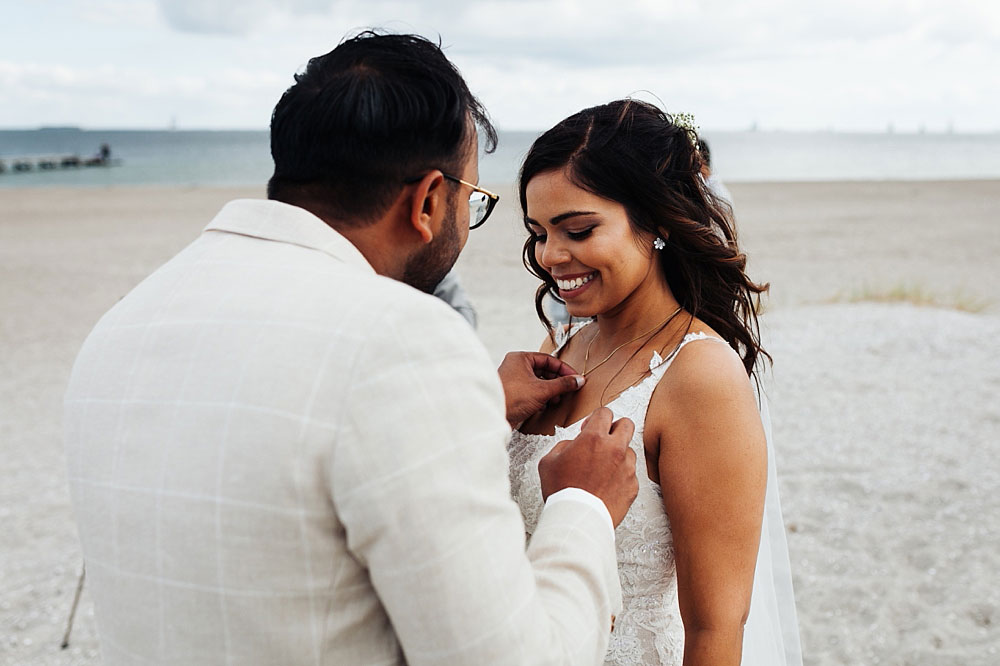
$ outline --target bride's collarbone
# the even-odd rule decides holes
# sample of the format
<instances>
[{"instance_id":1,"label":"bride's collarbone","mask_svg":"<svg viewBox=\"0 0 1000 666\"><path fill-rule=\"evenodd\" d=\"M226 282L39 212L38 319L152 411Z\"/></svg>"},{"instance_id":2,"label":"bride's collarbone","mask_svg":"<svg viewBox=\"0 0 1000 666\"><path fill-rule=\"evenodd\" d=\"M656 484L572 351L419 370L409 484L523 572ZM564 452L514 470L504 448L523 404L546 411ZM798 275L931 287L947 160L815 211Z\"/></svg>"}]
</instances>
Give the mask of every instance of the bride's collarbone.
<instances>
[{"instance_id":1,"label":"bride's collarbone","mask_svg":"<svg viewBox=\"0 0 1000 666\"><path fill-rule=\"evenodd\" d=\"M648 340L637 341L638 349L628 346L615 351L624 357L620 360L614 356L601 363L597 354L590 355L591 345L598 331L596 326L588 326L577 335L573 336L557 356L582 373L587 371L585 384L579 391L562 396L558 403L550 405L523 423L519 430L527 434L553 435L557 426L566 427L586 418L601 406L606 406L616 400L620 395L646 378L650 374L649 365L653 352L669 349L684 333L669 328L659 331Z\"/></svg>"},{"instance_id":2,"label":"bride's collarbone","mask_svg":"<svg viewBox=\"0 0 1000 666\"><path fill-rule=\"evenodd\" d=\"M635 355L620 364L614 363L596 369L591 373L587 375L585 385L579 392L579 402L592 402L592 410L602 405L606 405L613 401L626 390L646 378L649 374L649 358L649 354L644 353Z\"/></svg>"}]
</instances>

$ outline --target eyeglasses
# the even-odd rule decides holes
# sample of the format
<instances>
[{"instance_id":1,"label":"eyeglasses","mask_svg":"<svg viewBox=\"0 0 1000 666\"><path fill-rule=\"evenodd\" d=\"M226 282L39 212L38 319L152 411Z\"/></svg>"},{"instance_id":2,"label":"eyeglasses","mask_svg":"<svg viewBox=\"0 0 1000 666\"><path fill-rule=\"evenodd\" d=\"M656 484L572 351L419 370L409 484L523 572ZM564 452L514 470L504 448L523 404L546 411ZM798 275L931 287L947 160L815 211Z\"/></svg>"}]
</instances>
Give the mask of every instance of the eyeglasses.
<instances>
[{"instance_id":1,"label":"eyeglasses","mask_svg":"<svg viewBox=\"0 0 1000 666\"><path fill-rule=\"evenodd\" d=\"M447 179L457 183L471 187L473 191L470 195L469 199L470 215L470 229L475 229L483 225L494 209L499 200L499 195L477 186L473 184L448 174L441 174Z\"/></svg>"},{"instance_id":2,"label":"eyeglasses","mask_svg":"<svg viewBox=\"0 0 1000 666\"><path fill-rule=\"evenodd\" d=\"M444 178L453 182L468 186L473 190L469 197L470 219L470 229L476 229L484 224L496 206L500 196L474 184L442 172ZM413 178L403 182L410 184L418 182L421 178Z\"/></svg>"}]
</instances>

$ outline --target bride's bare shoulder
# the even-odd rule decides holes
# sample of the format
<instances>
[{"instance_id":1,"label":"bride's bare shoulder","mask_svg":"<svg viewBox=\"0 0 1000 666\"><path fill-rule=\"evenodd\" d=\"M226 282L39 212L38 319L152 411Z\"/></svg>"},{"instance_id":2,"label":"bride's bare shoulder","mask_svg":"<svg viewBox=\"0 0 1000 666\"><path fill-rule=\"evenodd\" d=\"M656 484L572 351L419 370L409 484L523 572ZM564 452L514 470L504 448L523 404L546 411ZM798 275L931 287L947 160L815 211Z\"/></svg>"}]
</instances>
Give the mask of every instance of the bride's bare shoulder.
<instances>
[{"instance_id":1,"label":"bride's bare shoulder","mask_svg":"<svg viewBox=\"0 0 1000 666\"><path fill-rule=\"evenodd\" d=\"M679 427L706 419L734 417L734 412L738 414L756 414L756 404L752 384L741 358L729 344L709 328L693 328L652 395L647 421L653 429L675 430Z\"/></svg>"}]
</instances>

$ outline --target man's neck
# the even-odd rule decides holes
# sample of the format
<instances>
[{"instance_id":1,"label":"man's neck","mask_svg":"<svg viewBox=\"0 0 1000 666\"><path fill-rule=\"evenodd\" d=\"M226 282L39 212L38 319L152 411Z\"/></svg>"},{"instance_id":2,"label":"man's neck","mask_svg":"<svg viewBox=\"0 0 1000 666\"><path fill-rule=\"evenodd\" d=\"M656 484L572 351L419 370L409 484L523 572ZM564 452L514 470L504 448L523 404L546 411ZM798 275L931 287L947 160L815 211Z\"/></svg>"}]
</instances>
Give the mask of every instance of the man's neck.
<instances>
[{"instance_id":1,"label":"man's neck","mask_svg":"<svg viewBox=\"0 0 1000 666\"><path fill-rule=\"evenodd\" d=\"M387 229L388 225L381 221L358 227L345 225L339 226L329 225L354 245L378 274L398 280L402 277L406 256L400 252L399 246L393 244Z\"/></svg>"}]
</instances>

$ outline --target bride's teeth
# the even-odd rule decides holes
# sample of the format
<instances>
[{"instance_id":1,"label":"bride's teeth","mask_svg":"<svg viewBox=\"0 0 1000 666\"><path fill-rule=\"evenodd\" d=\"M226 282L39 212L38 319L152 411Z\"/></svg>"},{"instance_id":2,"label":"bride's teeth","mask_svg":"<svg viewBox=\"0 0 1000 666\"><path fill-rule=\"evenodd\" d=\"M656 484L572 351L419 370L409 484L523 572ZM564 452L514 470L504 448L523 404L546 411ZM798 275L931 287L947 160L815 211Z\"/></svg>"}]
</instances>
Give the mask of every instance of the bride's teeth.
<instances>
[{"instance_id":1,"label":"bride's teeth","mask_svg":"<svg viewBox=\"0 0 1000 666\"><path fill-rule=\"evenodd\" d=\"M588 275L583 277L578 277L571 280L556 280L557 286L563 290L572 290L580 287L587 283L592 279L593 275Z\"/></svg>"}]
</instances>

